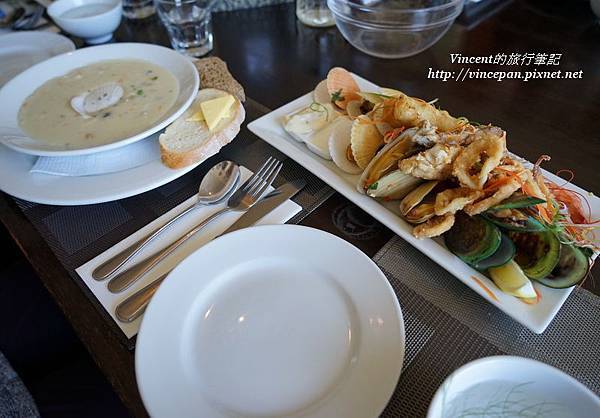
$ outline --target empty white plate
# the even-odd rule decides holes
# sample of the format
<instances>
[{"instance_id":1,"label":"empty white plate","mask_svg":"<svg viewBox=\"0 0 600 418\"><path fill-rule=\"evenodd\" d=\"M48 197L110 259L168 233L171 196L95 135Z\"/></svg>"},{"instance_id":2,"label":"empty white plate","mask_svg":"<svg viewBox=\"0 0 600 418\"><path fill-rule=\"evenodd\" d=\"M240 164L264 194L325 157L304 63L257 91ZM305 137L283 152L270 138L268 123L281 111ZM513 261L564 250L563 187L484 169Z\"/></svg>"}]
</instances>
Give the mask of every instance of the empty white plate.
<instances>
[{"instance_id":1,"label":"empty white plate","mask_svg":"<svg viewBox=\"0 0 600 418\"><path fill-rule=\"evenodd\" d=\"M382 412L396 386L403 362L405 343L402 314L394 291L381 271L366 255L345 241L325 232L301 226L279 225L249 228L226 235L206 245L183 261L167 278L148 307L138 336L136 354L136 372L139 389L149 414L154 417L223 417L242 416L265 417L376 417Z\"/></svg>"},{"instance_id":2,"label":"empty white plate","mask_svg":"<svg viewBox=\"0 0 600 418\"><path fill-rule=\"evenodd\" d=\"M0 35L0 61L2 64L0 67L0 88L15 76L30 67L40 62L57 55L75 50L75 45L71 40L61 35L49 32L25 31Z\"/></svg>"},{"instance_id":3,"label":"empty white plate","mask_svg":"<svg viewBox=\"0 0 600 418\"><path fill-rule=\"evenodd\" d=\"M463 366L450 375L438 390L430 406L427 418L476 417L533 417L556 418L594 418L600 416L600 399L589 389L572 377L549 365L527 358L511 356L495 356L475 360ZM586 367L598 367L594 363Z\"/></svg>"}]
</instances>

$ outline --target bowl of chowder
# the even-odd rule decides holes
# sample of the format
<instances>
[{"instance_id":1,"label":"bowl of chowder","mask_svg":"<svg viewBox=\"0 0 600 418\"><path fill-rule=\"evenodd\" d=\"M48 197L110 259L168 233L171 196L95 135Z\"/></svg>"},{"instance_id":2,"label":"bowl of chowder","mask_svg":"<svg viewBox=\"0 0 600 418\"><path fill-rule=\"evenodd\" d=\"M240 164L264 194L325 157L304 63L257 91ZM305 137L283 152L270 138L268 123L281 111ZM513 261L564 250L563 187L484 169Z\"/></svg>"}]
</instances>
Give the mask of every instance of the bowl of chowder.
<instances>
[{"instance_id":1,"label":"bowl of chowder","mask_svg":"<svg viewBox=\"0 0 600 418\"><path fill-rule=\"evenodd\" d=\"M30 68L6 84L0 91L0 143L18 151L35 155L58 156L89 154L123 146L144 138L166 127L186 110L196 96L199 86L199 77L194 65L185 57L170 49L155 45L136 43L120 43L86 48L54 57Z\"/></svg>"}]
</instances>

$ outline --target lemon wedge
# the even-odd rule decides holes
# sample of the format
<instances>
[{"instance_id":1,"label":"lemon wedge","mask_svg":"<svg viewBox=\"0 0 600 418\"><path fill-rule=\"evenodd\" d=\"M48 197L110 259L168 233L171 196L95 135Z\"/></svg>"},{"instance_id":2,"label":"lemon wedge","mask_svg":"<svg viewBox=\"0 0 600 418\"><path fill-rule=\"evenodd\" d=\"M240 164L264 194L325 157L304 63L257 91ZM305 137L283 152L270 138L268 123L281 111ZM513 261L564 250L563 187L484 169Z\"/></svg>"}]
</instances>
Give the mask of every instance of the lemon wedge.
<instances>
[{"instance_id":1,"label":"lemon wedge","mask_svg":"<svg viewBox=\"0 0 600 418\"><path fill-rule=\"evenodd\" d=\"M531 282L523 272L518 264L513 259L503 266L490 268L488 271L495 284L504 292L513 296L524 299L534 299L538 297Z\"/></svg>"}]
</instances>

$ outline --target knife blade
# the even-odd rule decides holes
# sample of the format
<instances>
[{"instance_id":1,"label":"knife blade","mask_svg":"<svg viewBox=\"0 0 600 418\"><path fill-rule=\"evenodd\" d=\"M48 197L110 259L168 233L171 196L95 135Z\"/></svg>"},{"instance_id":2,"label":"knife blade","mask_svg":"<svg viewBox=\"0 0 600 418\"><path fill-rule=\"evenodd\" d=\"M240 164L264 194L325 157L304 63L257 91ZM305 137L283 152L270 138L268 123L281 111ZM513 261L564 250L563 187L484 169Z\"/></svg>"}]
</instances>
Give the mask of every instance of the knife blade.
<instances>
[{"instance_id":1,"label":"knife blade","mask_svg":"<svg viewBox=\"0 0 600 418\"><path fill-rule=\"evenodd\" d=\"M306 184L305 180L299 179L287 183L279 187L253 206L245 213L224 232L221 235L241 229L252 225L283 203L297 194Z\"/></svg>"}]
</instances>

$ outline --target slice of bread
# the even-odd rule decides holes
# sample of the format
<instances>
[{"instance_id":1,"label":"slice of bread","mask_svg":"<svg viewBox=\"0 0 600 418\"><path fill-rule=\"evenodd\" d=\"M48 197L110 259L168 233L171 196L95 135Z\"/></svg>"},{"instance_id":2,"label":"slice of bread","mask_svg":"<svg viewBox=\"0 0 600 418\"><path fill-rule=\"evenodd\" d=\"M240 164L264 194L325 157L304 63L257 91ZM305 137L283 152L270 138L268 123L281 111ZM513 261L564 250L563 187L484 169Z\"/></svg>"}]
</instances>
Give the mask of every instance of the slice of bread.
<instances>
[{"instance_id":1,"label":"slice of bread","mask_svg":"<svg viewBox=\"0 0 600 418\"><path fill-rule=\"evenodd\" d=\"M218 57L209 57L205 58L199 59L194 62L200 77L200 82L201 88L216 88L230 93L242 102L245 102L245 93L243 88L234 78L229 71L226 63Z\"/></svg>"},{"instance_id":2,"label":"slice of bread","mask_svg":"<svg viewBox=\"0 0 600 418\"><path fill-rule=\"evenodd\" d=\"M203 89L198 92L197 97L188 110L171 124L159 138L161 157L163 164L174 169L181 168L204 160L215 154L225 145L232 141L239 132L242 123L245 117L245 111L239 100L236 99L229 112L229 116L222 118L214 130L210 131L205 121L188 120L200 109L200 103L219 97L227 95L227 92L216 89Z\"/></svg>"}]
</instances>

